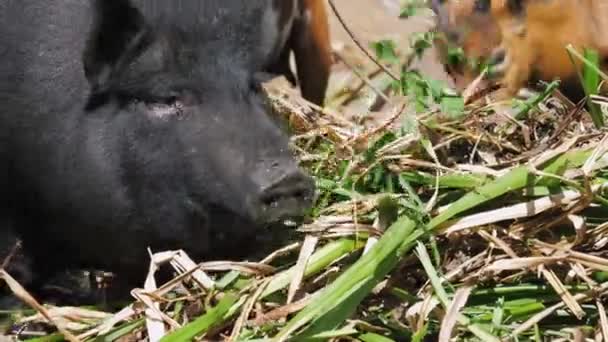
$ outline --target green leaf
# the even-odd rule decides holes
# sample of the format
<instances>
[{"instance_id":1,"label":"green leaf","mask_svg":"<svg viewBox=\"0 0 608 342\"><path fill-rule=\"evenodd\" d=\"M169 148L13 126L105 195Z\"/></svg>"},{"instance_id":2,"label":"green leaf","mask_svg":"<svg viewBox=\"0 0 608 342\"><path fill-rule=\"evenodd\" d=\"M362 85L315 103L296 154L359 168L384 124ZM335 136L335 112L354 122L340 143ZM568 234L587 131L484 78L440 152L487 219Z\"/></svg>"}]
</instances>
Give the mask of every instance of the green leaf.
<instances>
[{"instance_id":1,"label":"green leaf","mask_svg":"<svg viewBox=\"0 0 608 342\"><path fill-rule=\"evenodd\" d=\"M425 50L433 46L433 41L436 34L432 31L428 31L426 32L419 32L415 33L410 36L410 45L413 49L416 54L420 59Z\"/></svg>"},{"instance_id":2,"label":"green leaf","mask_svg":"<svg viewBox=\"0 0 608 342\"><path fill-rule=\"evenodd\" d=\"M223 322L225 316L240 297L236 294L232 293L226 293L224 296L215 307L207 311L207 313L179 329L165 336L161 340L161 342L176 342L189 341L206 332L212 327Z\"/></svg>"},{"instance_id":3,"label":"green leaf","mask_svg":"<svg viewBox=\"0 0 608 342\"><path fill-rule=\"evenodd\" d=\"M383 147L397 139L396 135L392 132L387 132L381 137L372 144L364 154L366 162L371 163L376 159L376 155L378 151Z\"/></svg>"},{"instance_id":4,"label":"green leaf","mask_svg":"<svg viewBox=\"0 0 608 342\"><path fill-rule=\"evenodd\" d=\"M399 63L399 60L396 53L396 47L395 43L391 40L381 40L376 42L372 43L372 47L375 52L377 58L381 61L387 62L392 64L393 63Z\"/></svg>"},{"instance_id":5,"label":"green leaf","mask_svg":"<svg viewBox=\"0 0 608 342\"><path fill-rule=\"evenodd\" d=\"M412 342L423 342L428 332L428 321L427 321L422 328L415 333L412 337Z\"/></svg>"},{"instance_id":6,"label":"green leaf","mask_svg":"<svg viewBox=\"0 0 608 342\"><path fill-rule=\"evenodd\" d=\"M447 57L447 64L453 66L457 66L467 61L463 50L462 47L450 47L448 48Z\"/></svg>"},{"instance_id":7,"label":"green leaf","mask_svg":"<svg viewBox=\"0 0 608 342\"><path fill-rule=\"evenodd\" d=\"M408 0L403 2L401 8L399 17L402 18L408 18L415 15L417 12L417 10L424 7L424 2L420 0Z\"/></svg>"},{"instance_id":8,"label":"green leaf","mask_svg":"<svg viewBox=\"0 0 608 342\"><path fill-rule=\"evenodd\" d=\"M378 212L379 226L384 229L390 226L398 218L399 208L399 204L394 199L389 196L383 196L378 202Z\"/></svg>"},{"instance_id":9,"label":"green leaf","mask_svg":"<svg viewBox=\"0 0 608 342\"><path fill-rule=\"evenodd\" d=\"M449 118L456 119L463 117L465 115L464 108L464 99L459 96L445 96L441 98L441 112L448 114Z\"/></svg>"}]
</instances>

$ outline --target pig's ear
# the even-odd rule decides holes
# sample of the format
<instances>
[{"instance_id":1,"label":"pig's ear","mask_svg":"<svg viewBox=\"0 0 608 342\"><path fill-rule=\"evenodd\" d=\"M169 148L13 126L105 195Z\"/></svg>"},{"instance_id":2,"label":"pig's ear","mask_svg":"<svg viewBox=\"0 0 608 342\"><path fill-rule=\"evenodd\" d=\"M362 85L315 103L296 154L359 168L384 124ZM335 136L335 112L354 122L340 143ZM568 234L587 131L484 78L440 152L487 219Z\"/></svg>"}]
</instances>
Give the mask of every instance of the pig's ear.
<instances>
[{"instance_id":1,"label":"pig's ear","mask_svg":"<svg viewBox=\"0 0 608 342\"><path fill-rule=\"evenodd\" d=\"M95 89L105 84L113 71L128 59L135 52L145 30L145 21L138 9L133 6L129 0L94 0L93 5L93 21L92 26L83 57L84 72L91 85Z\"/></svg>"}]
</instances>

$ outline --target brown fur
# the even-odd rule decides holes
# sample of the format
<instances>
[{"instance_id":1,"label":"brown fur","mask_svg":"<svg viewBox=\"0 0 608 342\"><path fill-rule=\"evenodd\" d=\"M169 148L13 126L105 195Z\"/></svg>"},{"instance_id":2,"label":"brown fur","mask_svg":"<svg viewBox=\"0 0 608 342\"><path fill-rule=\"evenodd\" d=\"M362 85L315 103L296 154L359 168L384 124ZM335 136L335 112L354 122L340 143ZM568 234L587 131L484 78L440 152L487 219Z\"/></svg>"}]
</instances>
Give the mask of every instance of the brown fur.
<instances>
[{"instance_id":1,"label":"brown fur","mask_svg":"<svg viewBox=\"0 0 608 342\"><path fill-rule=\"evenodd\" d=\"M461 46L467 59L480 60L489 59L502 40L499 28L489 12L483 12L476 8L476 0L447 0L443 2L433 0L433 9L438 16L439 28L443 36L437 41L441 58L446 62L448 46ZM473 69L468 62L451 68L447 71L453 76L458 89L462 89L478 76L478 70Z\"/></svg>"},{"instance_id":2,"label":"brown fur","mask_svg":"<svg viewBox=\"0 0 608 342\"><path fill-rule=\"evenodd\" d=\"M504 88L498 97L503 98L512 97L531 80L540 80L550 81L559 78L562 82L560 88L568 97L575 101L579 100L584 94L576 72L582 65L576 58L574 66L565 48L569 43L581 53L585 47L596 49L604 61L608 56L608 40L603 38L608 31L608 1L602 0L448 0L442 3L444 19L440 18L440 27L453 44L461 46L468 58L487 58L500 52L505 54L504 60L497 70L503 70L502 81ZM468 84L478 74L467 66L463 66L459 71L460 83ZM483 12L474 6L485 1L490 7L490 12ZM608 65L604 62L601 67L606 70Z\"/></svg>"},{"instance_id":3,"label":"brown fur","mask_svg":"<svg viewBox=\"0 0 608 342\"><path fill-rule=\"evenodd\" d=\"M533 78L549 81L558 78L563 81L567 91L577 97L581 96L582 91L577 78L577 68L581 68L581 62L574 57L574 66L565 47L570 43L577 51L582 52L584 48L592 48L598 50L601 56L607 56L608 50L604 39L608 25L608 5L601 3L606 0L492 0L491 5L492 15L500 28L506 55L504 63L505 72L503 82L505 89L501 97L512 97ZM521 9L515 10L514 5L518 5Z\"/></svg>"}]
</instances>

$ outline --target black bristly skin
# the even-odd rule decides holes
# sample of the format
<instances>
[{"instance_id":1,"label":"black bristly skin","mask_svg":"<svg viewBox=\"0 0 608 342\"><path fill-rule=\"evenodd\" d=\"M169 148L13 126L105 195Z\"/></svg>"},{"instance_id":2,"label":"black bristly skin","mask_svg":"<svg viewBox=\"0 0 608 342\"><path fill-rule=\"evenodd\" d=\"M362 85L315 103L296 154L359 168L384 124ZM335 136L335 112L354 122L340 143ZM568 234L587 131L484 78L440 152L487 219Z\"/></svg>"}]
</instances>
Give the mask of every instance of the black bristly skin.
<instances>
[{"instance_id":1,"label":"black bristly skin","mask_svg":"<svg viewBox=\"0 0 608 342\"><path fill-rule=\"evenodd\" d=\"M240 257L256 246L253 239L265 225L300 214L311 205L314 188L312 179L302 173L288 148L288 138L269 116L256 76L265 66L276 45L264 25L272 0L8 0L0 2L0 155L3 161L0 185L4 194L0 214L9 221L32 259L34 279L24 284L33 291L55 272L67 268L98 268L116 272L135 286L141 286L149 259L147 247L155 251L185 249L194 259Z\"/></svg>"}]
</instances>

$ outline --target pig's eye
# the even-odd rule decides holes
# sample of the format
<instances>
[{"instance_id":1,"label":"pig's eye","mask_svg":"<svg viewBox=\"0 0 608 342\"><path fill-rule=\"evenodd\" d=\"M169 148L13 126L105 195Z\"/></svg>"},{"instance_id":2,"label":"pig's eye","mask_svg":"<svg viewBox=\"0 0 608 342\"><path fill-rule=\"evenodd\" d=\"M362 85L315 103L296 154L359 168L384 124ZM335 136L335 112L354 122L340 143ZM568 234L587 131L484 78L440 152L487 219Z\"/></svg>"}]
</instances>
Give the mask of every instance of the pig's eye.
<instances>
[{"instance_id":1,"label":"pig's eye","mask_svg":"<svg viewBox=\"0 0 608 342\"><path fill-rule=\"evenodd\" d=\"M183 103L179 97L174 95L163 97L154 97L138 98L132 99L131 104L143 109L149 116L162 119L167 119L178 118L182 116L184 107Z\"/></svg>"},{"instance_id":2,"label":"pig's eye","mask_svg":"<svg viewBox=\"0 0 608 342\"><path fill-rule=\"evenodd\" d=\"M146 107L148 114L154 117L164 119L177 118L182 116L183 112L183 103L176 97L168 97L160 101L156 101L151 103L146 103Z\"/></svg>"},{"instance_id":3,"label":"pig's eye","mask_svg":"<svg viewBox=\"0 0 608 342\"><path fill-rule=\"evenodd\" d=\"M174 95L173 96L169 96L161 99L159 102L163 104L168 106L172 106L176 105L180 102L178 96Z\"/></svg>"}]
</instances>

